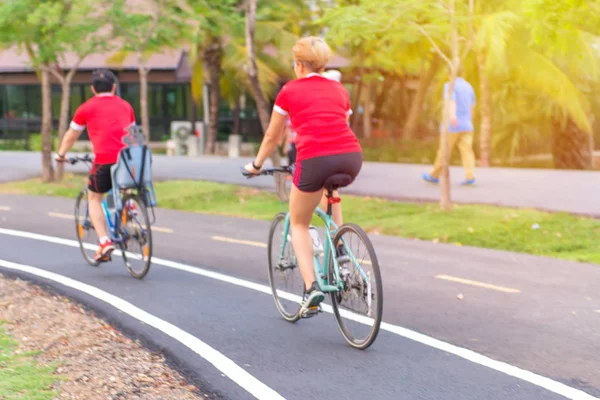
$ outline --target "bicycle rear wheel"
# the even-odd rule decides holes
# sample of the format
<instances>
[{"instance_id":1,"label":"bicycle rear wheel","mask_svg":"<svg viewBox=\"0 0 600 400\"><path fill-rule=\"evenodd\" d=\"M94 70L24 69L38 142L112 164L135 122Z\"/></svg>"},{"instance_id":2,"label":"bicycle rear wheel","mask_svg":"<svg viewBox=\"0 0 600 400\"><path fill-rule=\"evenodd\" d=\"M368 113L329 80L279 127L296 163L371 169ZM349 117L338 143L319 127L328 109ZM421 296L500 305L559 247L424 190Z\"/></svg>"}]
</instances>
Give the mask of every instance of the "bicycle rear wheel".
<instances>
[{"instance_id":1,"label":"bicycle rear wheel","mask_svg":"<svg viewBox=\"0 0 600 400\"><path fill-rule=\"evenodd\" d=\"M99 264L94 258L95 252L94 248L98 246L99 238L94 228L88 212L87 189L85 189L80 192L76 201L74 214L76 233L80 248L80 249L85 260L92 266L98 266Z\"/></svg>"},{"instance_id":2,"label":"bicycle rear wheel","mask_svg":"<svg viewBox=\"0 0 600 400\"><path fill-rule=\"evenodd\" d=\"M123 207L120 213L119 220L120 230L124 238L121 246L124 262L128 271L134 278L143 279L150 270L152 254L152 234L150 221L145 203L139 195L125 195L123 199Z\"/></svg>"},{"instance_id":3,"label":"bicycle rear wheel","mask_svg":"<svg viewBox=\"0 0 600 400\"><path fill-rule=\"evenodd\" d=\"M269 234L268 248L269 260L269 279L276 307L285 320L291 322L295 322L301 317L297 314L300 308L300 303L295 296L302 296L304 291L304 284L292 245L291 240L291 235L288 234L282 258L281 251L284 240L284 229L286 213L281 213L276 215L272 222Z\"/></svg>"},{"instance_id":4,"label":"bicycle rear wheel","mask_svg":"<svg viewBox=\"0 0 600 400\"><path fill-rule=\"evenodd\" d=\"M378 334L382 318L383 304L383 298L382 281L377 257L371 241L365 232L358 226L354 224L346 224L340 227L334 238L335 249L344 242L347 251L350 256L348 261L344 262L339 266L340 276L344 286L343 291L331 293L332 306L340 331L348 343L353 347L359 349L365 349L372 345Z\"/></svg>"}]
</instances>

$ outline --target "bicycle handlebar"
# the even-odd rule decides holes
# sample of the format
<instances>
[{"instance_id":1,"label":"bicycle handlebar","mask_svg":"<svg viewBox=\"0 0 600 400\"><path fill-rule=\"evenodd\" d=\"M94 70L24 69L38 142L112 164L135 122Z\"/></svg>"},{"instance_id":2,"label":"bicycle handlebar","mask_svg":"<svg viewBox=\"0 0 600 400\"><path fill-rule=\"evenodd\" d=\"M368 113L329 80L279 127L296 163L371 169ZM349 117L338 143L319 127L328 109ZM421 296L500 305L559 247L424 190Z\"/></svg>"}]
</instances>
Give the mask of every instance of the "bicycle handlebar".
<instances>
[{"instance_id":1,"label":"bicycle handlebar","mask_svg":"<svg viewBox=\"0 0 600 400\"><path fill-rule=\"evenodd\" d=\"M82 157L78 157L80 156L74 157L70 157L67 159L69 163L69 164L73 165L79 162L83 162L92 163L94 159L88 154L86 154Z\"/></svg>"},{"instance_id":2,"label":"bicycle handlebar","mask_svg":"<svg viewBox=\"0 0 600 400\"><path fill-rule=\"evenodd\" d=\"M251 178L259 176L273 175L276 173L280 173L293 174L293 170L292 167L288 166L281 166L283 167L279 167L263 169L260 173L256 174L253 174L249 172L242 167L241 169L242 175L248 178Z\"/></svg>"}]
</instances>

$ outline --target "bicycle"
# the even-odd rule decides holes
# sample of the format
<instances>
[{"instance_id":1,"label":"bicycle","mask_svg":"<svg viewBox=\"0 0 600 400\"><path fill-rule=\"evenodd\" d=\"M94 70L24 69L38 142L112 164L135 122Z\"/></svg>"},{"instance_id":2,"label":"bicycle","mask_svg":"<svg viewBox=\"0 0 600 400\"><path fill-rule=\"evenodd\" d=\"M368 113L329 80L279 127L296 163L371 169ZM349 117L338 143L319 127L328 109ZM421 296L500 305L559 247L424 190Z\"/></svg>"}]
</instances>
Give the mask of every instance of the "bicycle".
<instances>
[{"instance_id":1,"label":"bicycle","mask_svg":"<svg viewBox=\"0 0 600 400\"><path fill-rule=\"evenodd\" d=\"M351 176L344 174L335 174L324 183L327 191L328 204L326 213L317 207L314 214L324 222L326 234L325 248L322 254L316 252L314 258L315 275L321 290L330 294L331 307L341 333L349 345L358 349L366 349L375 341L381 325L383 306L383 295L381 275L378 260L373 246L367 234L356 224L348 223L338 227L332 219L332 205L341 200L333 196L333 191L346 186L352 181ZM291 243L290 222L290 212L276 214L270 228L268 246L269 280L276 307L285 320L294 323L301 318L299 314L304 288L304 284ZM287 166L277 168L265 169L259 174L251 174L242 169L242 173L249 178L261 175L272 175L277 173L292 174L294 168ZM359 327L368 326L368 333L360 337L351 331L348 321L354 320ZM299 284L291 288L279 289L278 280L279 276L283 277L284 286L290 279L293 285L295 276L299 278ZM361 315L359 310L345 305L353 299L366 311ZM338 258L336 251L339 245L343 245L346 254ZM352 249L353 236L358 238L358 248Z\"/></svg>"},{"instance_id":2,"label":"bicycle","mask_svg":"<svg viewBox=\"0 0 600 400\"><path fill-rule=\"evenodd\" d=\"M121 191L123 200L121 210L116 210L113 187L102 200L102 207L110 238L115 245L119 246L126 268L134 278L143 279L149 271L151 265L152 251L152 237L151 224L147 209L147 198L145 193L136 193L129 189ZM106 257L97 262L88 252L94 246L89 246L86 242L87 235L95 235L95 230L89 216L87 201L88 190L86 186L78 195L75 206L75 220L76 232L81 251L86 261L92 266L96 267L102 262L107 262L112 260L111 256ZM69 157L68 162L73 165L79 162L84 162L91 168L94 159L87 154L82 157ZM95 246L98 241L97 234L95 240L91 243ZM137 245L138 252L133 251L134 245ZM137 262L141 263L140 268L136 268Z\"/></svg>"}]
</instances>

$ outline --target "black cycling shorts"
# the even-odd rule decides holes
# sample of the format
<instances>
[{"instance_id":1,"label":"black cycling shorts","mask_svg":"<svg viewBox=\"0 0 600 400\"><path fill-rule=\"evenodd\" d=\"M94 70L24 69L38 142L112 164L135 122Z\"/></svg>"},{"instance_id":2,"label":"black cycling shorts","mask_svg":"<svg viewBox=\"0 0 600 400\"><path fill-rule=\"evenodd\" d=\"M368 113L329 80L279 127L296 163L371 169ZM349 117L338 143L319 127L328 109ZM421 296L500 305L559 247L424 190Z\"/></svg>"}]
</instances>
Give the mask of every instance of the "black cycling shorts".
<instances>
[{"instance_id":1,"label":"black cycling shorts","mask_svg":"<svg viewBox=\"0 0 600 400\"><path fill-rule=\"evenodd\" d=\"M109 191L112 187L112 182L110 170L113 164L96 164L94 163L91 170L88 181L88 189L96 193L105 193Z\"/></svg>"},{"instance_id":2,"label":"black cycling shorts","mask_svg":"<svg viewBox=\"0 0 600 400\"><path fill-rule=\"evenodd\" d=\"M350 153L318 157L298 161L294 175L294 183L297 188L304 192L316 192L323 189L326 180L330 177L336 174L349 174L354 181L362 166L363 160L362 152L354 152Z\"/></svg>"}]
</instances>

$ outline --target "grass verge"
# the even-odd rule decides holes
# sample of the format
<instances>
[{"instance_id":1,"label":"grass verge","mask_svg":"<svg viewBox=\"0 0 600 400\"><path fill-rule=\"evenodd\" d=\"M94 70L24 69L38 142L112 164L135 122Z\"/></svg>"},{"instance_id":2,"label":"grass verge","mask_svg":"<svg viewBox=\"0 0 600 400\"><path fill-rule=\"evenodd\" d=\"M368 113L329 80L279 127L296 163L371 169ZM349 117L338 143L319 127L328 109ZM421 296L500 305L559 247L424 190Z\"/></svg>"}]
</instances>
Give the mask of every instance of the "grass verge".
<instances>
[{"instance_id":1,"label":"grass verge","mask_svg":"<svg viewBox=\"0 0 600 400\"><path fill-rule=\"evenodd\" d=\"M56 394L51 387L56 378L52 375L55 367L41 367L32 357L36 354L28 353L18 354L17 348L17 344L0 326L0 399L52 400Z\"/></svg>"},{"instance_id":2,"label":"grass verge","mask_svg":"<svg viewBox=\"0 0 600 400\"><path fill-rule=\"evenodd\" d=\"M490 206L466 205L456 205L451 213L440 211L437 204L421 204L397 202L376 198L344 196L344 206L345 220L357 223L370 233L381 234L452 244L503 250L584 262L600 263L600 221L563 213L551 213L528 209L518 209ZM245 187L201 181L168 181L155 183L159 206L164 208L203 213L269 220L278 212L286 210L288 205L280 203L273 193ZM39 180L32 180L0 184L0 193L10 193L57 196L75 198L85 182L85 177L68 175L63 183L57 184L41 184Z\"/></svg>"}]
</instances>

